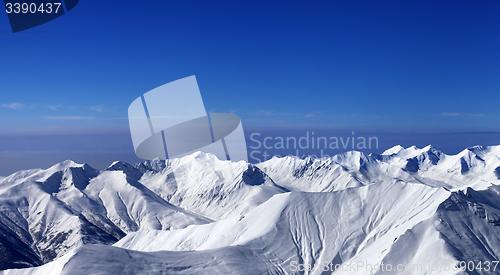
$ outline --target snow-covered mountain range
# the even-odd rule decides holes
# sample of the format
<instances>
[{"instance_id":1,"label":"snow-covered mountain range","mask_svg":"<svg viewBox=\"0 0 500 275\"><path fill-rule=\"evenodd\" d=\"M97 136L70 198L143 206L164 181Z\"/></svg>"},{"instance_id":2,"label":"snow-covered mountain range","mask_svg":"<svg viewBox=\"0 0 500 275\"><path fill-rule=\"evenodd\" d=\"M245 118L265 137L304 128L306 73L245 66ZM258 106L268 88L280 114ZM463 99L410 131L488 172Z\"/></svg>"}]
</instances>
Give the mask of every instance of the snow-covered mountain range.
<instances>
[{"instance_id":1,"label":"snow-covered mountain range","mask_svg":"<svg viewBox=\"0 0 500 275\"><path fill-rule=\"evenodd\" d=\"M447 155L430 146L423 148L395 146L378 155L353 151L322 159L276 158L255 165L242 162L221 161L212 155L198 152L182 158L164 161L156 160L133 165L116 161L103 171L97 171L88 165L65 161L49 168L20 171L0 180L0 264L1 274L331 274L427 274L500 274L500 217L500 146L468 148L456 155ZM461 271L453 265L458 261L469 265L469 271Z\"/></svg>"}]
</instances>

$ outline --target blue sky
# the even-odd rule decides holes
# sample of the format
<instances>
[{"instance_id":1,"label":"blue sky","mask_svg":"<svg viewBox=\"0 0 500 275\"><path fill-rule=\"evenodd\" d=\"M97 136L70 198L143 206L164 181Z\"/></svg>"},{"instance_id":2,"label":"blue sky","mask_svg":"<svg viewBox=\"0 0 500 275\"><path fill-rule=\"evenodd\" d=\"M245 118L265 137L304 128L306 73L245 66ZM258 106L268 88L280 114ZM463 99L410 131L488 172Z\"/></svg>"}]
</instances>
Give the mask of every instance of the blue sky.
<instances>
[{"instance_id":1,"label":"blue sky","mask_svg":"<svg viewBox=\"0 0 500 275\"><path fill-rule=\"evenodd\" d=\"M127 108L134 99L155 87L191 75L196 75L206 109L210 112L232 112L240 116L247 136L255 131L284 136L317 130L332 136L355 132L383 136L378 153L395 144L424 146L430 143L448 153L455 153L468 146L497 144L500 130L499 92L500 58L500 1L316 1L312 3L304 1L119 1L81 1L74 9L62 17L32 29L12 34L6 13L0 16L0 49L2 53L0 72L0 176L22 169L48 166L68 158L102 168L114 159L136 162L128 129Z\"/></svg>"}]
</instances>

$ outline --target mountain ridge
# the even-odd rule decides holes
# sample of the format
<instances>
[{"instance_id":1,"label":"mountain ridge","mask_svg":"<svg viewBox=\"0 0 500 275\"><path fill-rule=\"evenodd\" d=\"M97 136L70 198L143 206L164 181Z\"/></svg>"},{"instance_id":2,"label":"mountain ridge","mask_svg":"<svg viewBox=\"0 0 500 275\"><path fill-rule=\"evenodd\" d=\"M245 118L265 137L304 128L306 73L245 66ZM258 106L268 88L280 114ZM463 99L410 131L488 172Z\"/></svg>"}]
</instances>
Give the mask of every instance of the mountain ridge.
<instances>
[{"instance_id":1,"label":"mountain ridge","mask_svg":"<svg viewBox=\"0 0 500 275\"><path fill-rule=\"evenodd\" d=\"M484 244L496 244L495 236L500 233L500 205L496 204L500 183L500 146L476 146L467 148L455 155L446 155L430 145L423 148L395 146L379 155L350 151L327 158L311 158L283 157L256 164L220 160L210 154L199 152L178 159L146 161L134 164L117 161L101 172L86 164L80 164L67 160L45 169L21 170L0 180L0 260L0 269L32 267L48 262L52 266L67 260L78 262L87 252L70 252L75 251L95 251L87 245L116 245L102 250L119 256L126 249L144 250L146 254L134 254L143 262L143 256L158 250L169 250L172 257L180 257L188 263L193 251L213 250L225 256L208 269L217 270L231 261L242 262L226 253L239 246L236 253L249 256L261 266L255 268L277 274L296 274L284 268L293 262L313 264L324 261L339 263L360 259L375 264L379 262L420 262L429 259L415 256L424 251L444 251L440 260L466 260L465 256L483 255L488 260L496 259L500 252ZM469 231L476 237L468 239L469 247L460 244L456 231ZM417 239L421 243L404 258L401 254L401 248ZM4 274L43 274L44 267L9 272ZM408 217L395 206L405 204L412 215ZM342 209L346 210L334 220L330 216ZM63 264L60 272L74 273ZM333 236L343 241L333 247L329 244L337 242ZM425 237L434 240L434 244L425 242ZM352 220L351 214L360 217L359 221ZM466 224L477 224L478 228L469 228ZM194 271L201 267L190 266L188 270ZM338 233L332 236L326 228ZM91 257L94 263L100 259ZM440 199L429 201L433 196ZM321 274L313 271L306 274Z\"/></svg>"}]
</instances>

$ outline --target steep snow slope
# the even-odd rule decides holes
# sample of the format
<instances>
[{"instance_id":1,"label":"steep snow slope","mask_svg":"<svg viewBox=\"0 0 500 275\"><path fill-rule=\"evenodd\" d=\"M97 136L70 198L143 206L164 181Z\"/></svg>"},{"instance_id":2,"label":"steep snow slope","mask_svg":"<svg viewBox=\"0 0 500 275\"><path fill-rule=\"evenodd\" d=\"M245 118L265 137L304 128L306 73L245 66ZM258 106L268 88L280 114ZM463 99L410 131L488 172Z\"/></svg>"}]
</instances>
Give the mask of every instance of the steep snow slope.
<instances>
[{"instance_id":1,"label":"steep snow slope","mask_svg":"<svg viewBox=\"0 0 500 275\"><path fill-rule=\"evenodd\" d=\"M90 223L85 217L76 213L56 196L59 189L63 195L74 189L83 188L90 178L96 175L97 171L86 165L79 165L68 161L56 165L46 170L34 170L18 172L6 178L0 186L0 221L1 227L9 229L12 240L17 240L20 246L21 241L28 249L26 255L36 255L38 260L31 262L24 262L27 266L39 264L40 261L47 262L75 247L87 243L100 243L111 244L118 239L111 234ZM124 232L119 232L121 238Z\"/></svg>"},{"instance_id":2,"label":"steep snow slope","mask_svg":"<svg viewBox=\"0 0 500 275\"><path fill-rule=\"evenodd\" d=\"M445 187L449 189L462 188L469 186L478 189L485 189L492 185L500 183L500 146L483 147L479 146L469 148L456 155L447 155L430 146L420 149L414 146L406 149L398 145L385 151L380 155L371 154L367 156L360 152L353 151L337 155L330 158L314 159L301 159L294 157L275 158L256 165L273 179L275 183L290 190L312 192L327 192L377 183L391 179L425 184L430 186Z\"/></svg>"},{"instance_id":3,"label":"steep snow slope","mask_svg":"<svg viewBox=\"0 0 500 275\"><path fill-rule=\"evenodd\" d=\"M498 202L500 201L499 186L495 186L483 191L475 191L469 188L464 191L453 192L445 201L440 204L435 214L430 218L422 221L399 238L380 262L391 265L395 267L399 264L420 264L420 269L407 270L404 274L421 274L431 266L435 274L456 274L460 272L460 268L455 268L458 261L458 266L468 266L465 274L500 274L500 266L495 267L498 263L500 256L500 210ZM375 274L385 274L390 272L379 272Z\"/></svg>"},{"instance_id":4,"label":"steep snow slope","mask_svg":"<svg viewBox=\"0 0 500 275\"><path fill-rule=\"evenodd\" d=\"M211 222L210 220L197 215L170 204L135 180L128 177L122 171L105 171L92 180L84 191L90 200L101 202L104 212L110 220L122 230L127 233L132 231L157 229L164 230L182 228L192 224Z\"/></svg>"},{"instance_id":5,"label":"steep snow slope","mask_svg":"<svg viewBox=\"0 0 500 275\"><path fill-rule=\"evenodd\" d=\"M388 164L378 159L371 156L366 156L360 152L353 151L337 155L330 158L314 159L309 158L301 159L294 157L273 158L256 166L271 177L277 184L294 191L319 192L329 192L349 188L358 187L391 179L412 181L413 177L398 167L392 167Z\"/></svg>"},{"instance_id":6,"label":"steep snow slope","mask_svg":"<svg viewBox=\"0 0 500 275\"><path fill-rule=\"evenodd\" d=\"M365 270L339 270L334 274L398 274L402 272L366 270L366 266L410 264L418 267L414 270L408 270L403 274L461 274L459 270L444 270L445 266L457 261L497 261L500 257L500 146L468 148L457 155L447 155L430 146L423 148L396 146L379 155L366 155L354 151L323 159L274 158L266 162L255 165L239 162L220 161L210 154L196 153L182 158L165 161L155 160L133 165L117 161L104 171L99 172L86 165L64 162L46 170L37 169L18 172L0 181L0 256L5 267L23 267L37 265L50 258L60 257L56 260L38 268L7 271L1 274L313 274L330 274L318 269L300 272L295 269L299 265L363 263ZM125 234L129 233L113 246L80 246L89 243L110 244ZM474 270L466 274L500 274L496 271ZM437 264L441 269L429 271L429 264Z\"/></svg>"},{"instance_id":7,"label":"steep snow slope","mask_svg":"<svg viewBox=\"0 0 500 275\"><path fill-rule=\"evenodd\" d=\"M335 264L345 263L362 253L377 251L376 256L364 259L374 265L380 257L387 255L394 239L402 235L421 221L433 216L440 203L450 196L449 192L441 188L433 188L422 185L399 183L386 183L329 193L295 193L279 194L252 210L244 217L236 217L204 225L194 225L183 229L167 231L142 231L130 233L113 247L85 246L74 251L69 255L41 267L19 271L9 270L2 274L44 274L50 270L57 270L53 274L137 274L298 274L294 269L299 263L314 265L325 261ZM316 269L303 274L322 274L321 270ZM123 250L117 246L140 251ZM389 198L385 194L393 194Z\"/></svg>"},{"instance_id":8,"label":"steep snow slope","mask_svg":"<svg viewBox=\"0 0 500 275\"><path fill-rule=\"evenodd\" d=\"M240 274L260 274L256 267L243 265L257 259L269 274L323 274L326 264L341 265L345 270L340 269L334 274L402 274L395 269L412 266L403 274L461 274L460 270L454 268L456 261L479 262L490 262L492 267L500 255L499 191L497 187L477 192L469 189L465 192L451 192L443 189L399 182L374 185L331 193L291 193L278 195L251 211L244 218L233 218L206 225L198 225L179 230L167 231L141 231L130 234L114 245L134 250L149 251L176 250L164 255L166 263L172 258L184 257L188 253L217 253L229 247L243 249L256 258L241 257L241 267L247 269ZM170 274L184 274L197 268L198 256L192 255L182 271L169 269L168 265L161 270ZM218 261L206 265L204 270L209 274L214 269L226 267L231 260L223 256ZM500 269L487 271L483 269L466 272L469 274L500 274ZM299 263L312 268L304 272L296 271ZM391 272L375 270L382 265L393 268ZM94 256L90 266L101 262ZM236 264L233 274L241 272ZM114 267L113 272L122 272L121 268ZM156 269L146 269L147 272L161 272Z\"/></svg>"},{"instance_id":9,"label":"steep snow slope","mask_svg":"<svg viewBox=\"0 0 500 275\"><path fill-rule=\"evenodd\" d=\"M94 245L88 245L76 249L63 257L55 261L40 267L20 270L8 270L0 273L7 275L85 275L118 274L129 275L148 274L152 275L169 274L206 274L210 275L229 274L241 275L282 274L285 273L272 270L276 269L245 247L226 247L215 250L184 252L161 251L157 252L139 252L110 246Z\"/></svg>"},{"instance_id":10,"label":"steep snow slope","mask_svg":"<svg viewBox=\"0 0 500 275\"><path fill-rule=\"evenodd\" d=\"M210 222L208 220L171 205L137 182L127 178L122 171L105 171L100 173L86 164L77 164L71 161L65 161L46 170L38 169L18 172L4 179L0 185L0 227L2 248L0 252L2 259L0 267L6 268L31 266L50 261L83 244L112 244L122 237L128 232L142 228L147 229L157 229L180 228L192 224Z\"/></svg>"},{"instance_id":11,"label":"steep snow slope","mask_svg":"<svg viewBox=\"0 0 500 275\"><path fill-rule=\"evenodd\" d=\"M210 154L198 152L182 158L169 160L162 162L158 160L141 164L137 168L145 171L139 182L173 204L215 220L242 215L267 200L274 195L288 191L274 183L272 179L255 166L242 161L238 162L222 161Z\"/></svg>"},{"instance_id":12,"label":"steep snow slope","mask_svg":"<svg viewBox=\"0 0 500 275\"><path fill-rule=\"evenodd\" d=\"M362 258L369 263L375 264L388 252L395 239L422 221L433 216L440 203L448 198L451 193L441 188L433 188L418 184L392 183L388 182L330 193L290 193L277 195L240 218L233 218L205 225L191 226L182 230L164 231L140 231L129 234L114 245L124 248L145 251L171 250L182 251L216 249L228 246L243 246L250 249L260 257L289 273L293 273L293 266L303 262L312 265L327 262L337 264L348 262L352 258L363 253L367 253L372 256ZM316 270L313 274L322 274Z\"/></svg>"},{"instance_id":13,"label":"steep snow slope","mask_svg":"<svg viewBox=\"0 0 500 275\"><path fill-rule=\"evenodd\" d=\"M496 173L500 166L500 146L493 146L487 147L477 146L468 148L456 155L447 155L437 150L430 145L422 149L411 147L407 149L401 149L397 154L387 155L383 156L383 160L392 165L397 166L397 163L402 163L406 162L404 167L399 166L414 176L416 180L426 184L433 185L444 186L448 188L463 188L468 186L478 189L483 189L487 188L493 184L498 184L500 179Z\"/></svg>"},{"instance_id":14,"label":"steep snow slope","mask_svg":"<svg viewBox=\"0 0 500 275\"><path fill-rule=\"evenodd\" d=\"M341 265L334 274L464 274L453 266L456 261L492 262L500 256L498 216L500 210L496 204L500 196L497 187L482 191L451 192L443 189L399 182L373 185L330 193L290 193L278 195L251 211L243 218L233 218L204 225L195 225L183 229L168 231L141 231L129 234L113 247L85 246L73 251L66 256L44 266L25 270L9 270L2 274L48 274L86 274L271 274L326 274L322 268ZM472 271L467 274L500 274L499 269L486 271L482 269ZM299 264L311 267L311 270L297 271ZM377 271L369 268L382 265L385 271ZM395 269L410 266L414 268L399 272ZM388 273L389 266L394 269ZM134 250L125 250L119 246Z\"/></svg>"}]
</instances>

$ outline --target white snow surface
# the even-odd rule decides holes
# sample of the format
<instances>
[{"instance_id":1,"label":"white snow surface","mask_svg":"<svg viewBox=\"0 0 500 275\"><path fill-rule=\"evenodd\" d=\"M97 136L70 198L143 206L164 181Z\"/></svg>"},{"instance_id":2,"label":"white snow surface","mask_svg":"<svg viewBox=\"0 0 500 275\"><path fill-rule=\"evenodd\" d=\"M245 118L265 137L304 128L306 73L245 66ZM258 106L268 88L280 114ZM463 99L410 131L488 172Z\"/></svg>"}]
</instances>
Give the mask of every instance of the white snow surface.
<instances>
[{"instance_id":1,"label":"white snow surface","mask_svg":"<svg viewBox=\"0 0 500 275\"><path fill-rule=\"evenodd\" d=\"M483 147L479 146L468 148L456 155L447 155L437 150L430 145L420 149L414 146L405 149L398 145L385 151L382 155L366 155L360 152L352 151L337 155L330 158L314 159L301 159L294 157L273 158L256 166L263 171L277 184L293 191L320 192L327 192L377 183L389 180L401 180L406 182L417 183L457 190L467 187L473 187L478 190L485 189L494 184L500 184L500 146Z\"/></svg>"},{"instance_id":2,"label":"white snow surface","mask_svg":"<svg viewBox=\"0 0 500 275\"><path fill-rule=\"evenodd\" d=\"M500 268L465 272L452 268L455 261L491 263L500 259L500 146L468 148L456 155L447 155L430 146L424 148L395 146L378 155L367 155L354 151L322 159L275 158L256 165L240 162L221 161L212 155L198 152L182 158L163 161L156 160L133 166L122 162L115 162L105 171L96 171L87 165L66 161L45 170L38 169L17 172L0 182L0 223L12 229L12 220L20 228L19 239L31 246L52 255L55 260L39 267L6 270L0 274L330 274L332 270L324 271L324 267L343 266L332 274L500 274ZM399 271L369 270L383 263L386 267L413 266L412 270ZM69 237L57 237L60 232ZM299 266L307 269L298 271Z\"/></svg>"},{"instance_id":3,"label":"white snow surface","mask_svg":"<svg viewBox=\"0 0 500 275\"><path fill-rule=\"evenodd\" d=\"M215 220L231 217L245 213L277 194L289 191L277 185L268 176L255 166L242 161L238 162L224 161L217 159L214 155L198 152L188 156L171 160L166 163L166 167L158 172L152 171L146 172L140 180L142 184L168 201L173 204Z\"/></svg>"},{"instance_id":4,"label":"white snow surface","mask_svg":"<svg viewBox=\"0 0 500 275\"><path fill-rule=\"evenodd\" d=\"M17 172L4 179L0 187L0 233L10 241L6 243L0 241L5 246L18 246L24 244L45 263L63 255L71 249L87 244L112 244L129 232L141 230L180 228L193 224L210 222L210 220L170 204L135 180L127 177L122 171L98 171L85 164L77 164L71 161L65 161L45 170L40 169Z\"/></svg>"}]
</instances>

